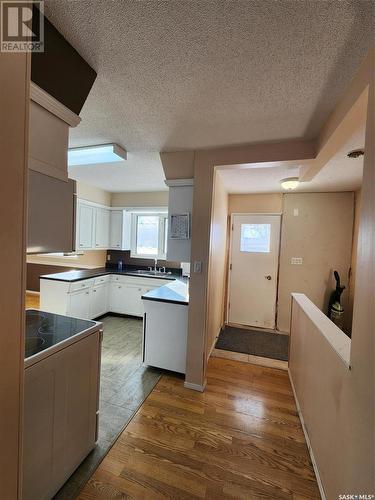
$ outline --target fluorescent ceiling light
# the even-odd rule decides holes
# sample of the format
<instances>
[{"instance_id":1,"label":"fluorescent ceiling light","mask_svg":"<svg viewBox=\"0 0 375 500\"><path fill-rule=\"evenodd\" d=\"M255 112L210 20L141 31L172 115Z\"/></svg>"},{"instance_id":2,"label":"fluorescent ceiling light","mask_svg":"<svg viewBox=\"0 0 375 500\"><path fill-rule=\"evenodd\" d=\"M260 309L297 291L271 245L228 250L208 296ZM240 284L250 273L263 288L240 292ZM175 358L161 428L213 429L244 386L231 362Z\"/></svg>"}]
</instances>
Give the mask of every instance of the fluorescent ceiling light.
<instances>
[{"instance_id":1,"label":"fluorescent ceiling light","mask_svg":"<svg viewBox=\"0 0 375 500\"><path fill-rule=\"evenodd\" d=\"M68 149L68 166L84 165L108 163L122 161L127 159L127 152L119 146L115 144L106 144L104 145L100 145Z\"/></svg>"},{"instance_id":2,"label":"fluorescent ceiling light","mask_svg":"<svg viewBox=\"0 0 375 500\"><path fill-rule=\"evenodd\" d=\"M286 190L293 190L297 188L299 184L300 181L299 181L298 177L290 177L288 178L282 179L280 182L282 187Z\"/></svg>"}]
</instances>

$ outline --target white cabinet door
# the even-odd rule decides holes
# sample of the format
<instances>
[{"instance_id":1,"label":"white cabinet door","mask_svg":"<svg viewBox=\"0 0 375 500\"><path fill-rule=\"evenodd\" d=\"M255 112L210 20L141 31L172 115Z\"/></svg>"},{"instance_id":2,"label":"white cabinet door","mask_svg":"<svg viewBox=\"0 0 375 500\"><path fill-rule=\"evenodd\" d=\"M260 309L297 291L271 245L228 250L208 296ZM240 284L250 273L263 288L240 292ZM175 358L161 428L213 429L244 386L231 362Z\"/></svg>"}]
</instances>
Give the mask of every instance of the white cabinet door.
<instances>
[{"instance_id":1,"label":"white cabinet door","mask_svg":"<svg viewBox=\"0 0 375 500\"><path fill-rule=\"evenodd\" d=\"M109 233L110 215L110 211L106 209L100 208L95 209L96 214L95 235L95 248L102 248L107 249L109 246Z\"/></svg>"},{"instance_id":2,"label":"white cabinet door","mask_svg":"<svg viewBox=\"0 0 375 500\"><path fill-rule=\"evenodd\" d=\"M25 369L23 455L23 500L31 500L52 498L67 479L95 445L97 426L100 361L100 334L97 330L91 335Z\"/></svg>"},{"instance_id":3,"label":"white cabinet door","mask_svg":"<svg viewBox=\"0 0 375 500\"><path fill-rule=\"evenodd\" d=\"M123 214L122 210L111 211L110 218L110 245L109 245L111 249L115 249L122 250L123 222Z\"/></svg>"},{"instance_id":4,"label":"white cabinet door","mask_svg":"<svg viewBox=\"0 0 375 500\"><path fill-rule=\"evenodd\" d=\"M103 285L94 286L92 290L91 297L91 311L90 315L92 319L96 318L106 313L107 311L107 296L108 288L107 284L101 284Z\"/></svg>"},{"instance_id":5,"label":"white cabinet door","mask_svg":"<svg viewBox=\"0 0 375 500\"><path fill-rule=\"evenodd\" d=\"M109 301L109 307L110 311L121 314L125 314L125 302L124 304L125 290L126 286L115 282L110 284Z\"/></svg>"},{"instance_id":6,"label":"white cabinet door","mask_svg":"<svg viewBox=\"0 0 375 500\"><path fill-rule=\"evenodd\" d=\"M68 310L68 315L74 317L85 319L90 319L90 288L83 288L85 289L75 291L70 293L70 296Z\"/></svg>"},{"instance_id":7,"label":"white cabinet door","mask_svg":"<svg viewBox=\"0 0 375 500\"><path fill-rule=\"evenodd\" d=\"M125 290L125 314L136 316L143 316L143 307L141 298L142 294L143 288L136 285L126 285Z\"/></svg>"},{"instance_id":8,"label":"white cabinet door","mask_svg":"<svg viewBox=\"0 0 375 500\"><path fill-rule=\"evenodd\" d=\"M78 203L77 239L77 250L84 249L89 249L93 248L94 218L95 207L81 203Z\"/></svg>"}]
</instances>

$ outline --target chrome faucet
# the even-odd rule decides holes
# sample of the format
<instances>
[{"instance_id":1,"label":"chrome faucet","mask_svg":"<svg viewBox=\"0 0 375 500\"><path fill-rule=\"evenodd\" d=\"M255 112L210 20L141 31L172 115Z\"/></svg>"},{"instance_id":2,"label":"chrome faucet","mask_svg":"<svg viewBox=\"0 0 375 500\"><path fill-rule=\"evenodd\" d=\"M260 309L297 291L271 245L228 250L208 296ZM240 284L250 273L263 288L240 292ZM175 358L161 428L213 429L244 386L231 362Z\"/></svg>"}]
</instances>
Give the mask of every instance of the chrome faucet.
<instances>
[{"instance_id":1,"label":"chrome faucet","mask_svg":"<svg viewBox=\"0 0 375 500\"><path fill-rule=\"evenodd\" d=\"M157 270L157 264L158 260L156 257L154 260L155 265L154 263L154 271L156 274Z\"/></svg>"}]
</instances>

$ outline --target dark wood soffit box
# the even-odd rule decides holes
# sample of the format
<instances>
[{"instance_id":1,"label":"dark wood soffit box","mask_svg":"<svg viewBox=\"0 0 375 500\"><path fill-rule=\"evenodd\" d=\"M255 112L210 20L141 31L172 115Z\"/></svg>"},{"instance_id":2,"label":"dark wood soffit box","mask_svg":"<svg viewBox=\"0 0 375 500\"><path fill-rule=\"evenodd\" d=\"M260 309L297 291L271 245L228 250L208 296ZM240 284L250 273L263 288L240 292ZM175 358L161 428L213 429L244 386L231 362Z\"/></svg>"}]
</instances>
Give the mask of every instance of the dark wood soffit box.
<instances>
[{"instance_id":1,"label":"dark wood soffit box","mask_svg":"<svg viewBox=\"0 0 375 500\"><path fill-rule=\"evenodd\" d=\"M94 82L97 74L93 68L86 62L74 48L50 22L45 16L44 31L44 52L40 53L32 53L31 66L31 80L48 93L75 113L79 115ZM34 16L33 21L37 18Z\"/></svg>"},{"instance_id":2,"label":"dark wood soffit box","mask_svg":"<svg viewBox=\"0 0 375 500\"><path fill-rule=\"evenodd\" d=\"M50 274L69 271L83 269L81 268L77 268L60 266L45 264L27 263L27 271L26 290L40 292L40 284L39 279L41 275Z\"/></svg>"}]
</instances>

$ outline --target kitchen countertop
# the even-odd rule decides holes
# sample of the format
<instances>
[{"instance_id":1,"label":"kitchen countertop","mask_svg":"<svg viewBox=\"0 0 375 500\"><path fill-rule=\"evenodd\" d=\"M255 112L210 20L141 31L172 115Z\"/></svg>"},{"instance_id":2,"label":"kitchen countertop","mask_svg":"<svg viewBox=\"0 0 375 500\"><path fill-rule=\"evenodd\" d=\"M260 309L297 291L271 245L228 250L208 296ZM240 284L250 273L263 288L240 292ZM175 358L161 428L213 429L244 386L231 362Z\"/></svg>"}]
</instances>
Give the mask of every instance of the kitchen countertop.
<instances>
[{"instance_id":1,"label":"kitchen countertop","mask_svg":"<svg viewBox=\"0 0 375 500\"><path fill-rule=\"evenodd\" d=\"M97 268L93 269L76 270L45 275L39 276L42 279L70 282L74 282L106 275L121 275L163 279L172 281L183 277L180 274L176 273L169 274L151 275L139 273L137 271L138 268L124 268L123 270L119 270L110 268Z\"/></svg>"},{"instance_id":2,"label":"kitchen countertop","mask_svg":"<svg viewBox=\"0 0 375 500\"><path fill-rule=\"evenodd\" d=\"M32 309L27 309L26 314L25 347L25 368L45 356L38 356L42 353L48 354L56 351L55 347L63 343L63 347L101 328L101 323L94 321L84 320L60 315Z\"/></svg>"},{"instance_id":3,"label":"kitchen countertop","mask_svg":"<svg viewBox=\"0 0 375 500\"><path fill-rule=\"evenodd\" d=\"M189 286L188 281L184 281L177 279L172 282L150 291L143 295L141 299L146 300L171 303L183 305L189 305Z\"/></svg>"}]
</instances>

